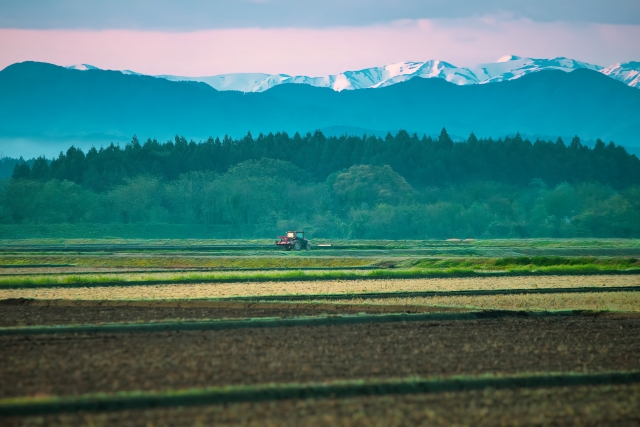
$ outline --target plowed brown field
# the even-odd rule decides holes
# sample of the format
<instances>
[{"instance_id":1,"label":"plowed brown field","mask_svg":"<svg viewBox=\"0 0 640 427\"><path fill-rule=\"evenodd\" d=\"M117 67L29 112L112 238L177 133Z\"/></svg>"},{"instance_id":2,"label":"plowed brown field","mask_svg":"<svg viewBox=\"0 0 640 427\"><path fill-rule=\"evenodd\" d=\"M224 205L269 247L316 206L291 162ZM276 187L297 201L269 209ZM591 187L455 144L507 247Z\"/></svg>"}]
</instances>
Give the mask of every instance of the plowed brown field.
<instances>
[{"instance_id":1,"label":"plowed brown field","mask_svg":"<svg viewBox=\"0 0 640 427\"><path fill-rule=\"evenodd\" d=\"M92 301L20 301L0 300L0 327L45 325L90 324L121 322L136 322L214 319L227 318L247 318L309 316L368 313L413 313L469 311L462 309L385 304L374 305L352 304L264 303L211 303L204 301L157 302L144 305L145 301L125 303L121 305L113 305L114 302L100 301L91 306ZM52 305L35 305L39 303Z\"/></svg>"},{"instance_id":2,"label":"plowed brown field","mask_svg":"<svg viewBox=\"0 0 640 427\"><path fill-rule=\"evenodd\" d=\"M42 395L60 395L127 390L158 390L209 386L295 382L305 383L336 379L381 378L420 376L424 377L492 373L571 372L593 372L640 369L640 319L583 316L564 318L507 318L470 321L415 322L209 331L101 334L73 334L0 337L0 377L4 386L0 387L0 398Z\"/></svg>"}]
</instances>

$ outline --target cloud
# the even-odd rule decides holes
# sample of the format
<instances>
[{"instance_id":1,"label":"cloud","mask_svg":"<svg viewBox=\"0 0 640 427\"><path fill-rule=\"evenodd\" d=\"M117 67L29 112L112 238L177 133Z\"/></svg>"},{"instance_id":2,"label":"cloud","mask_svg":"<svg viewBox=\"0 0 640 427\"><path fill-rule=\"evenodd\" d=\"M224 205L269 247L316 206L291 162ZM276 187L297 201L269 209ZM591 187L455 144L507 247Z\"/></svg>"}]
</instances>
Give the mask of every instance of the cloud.
<instances>
[{"instance_id":1,"label":"cloud","mask_svg":"<svg viewBox=\"0 0 640 427\"><path fill-rule=\"evenodd\" d=\"M36 30L0 29L0 67L27 60L34 60L65 65L86 63L107 69L128 69L147 74L166 74L198 76L237 72L255 72L321 75L410 60L417 61L440 59L461 66L493 61L506 54L534 57L549 57L564 56L601 65L640 58L640 26L557 22L537 22L525 18L515 19L500 15L475 18L456 19L408 20L362 27L312 28L245 28L176 32L120 30L89 31L85 30Z\"/></svg>"},{"instance_id":2,"label":"cloud","mask_svg":"<svg viewBox=\"0 0 640 427\"><path fill-rule=\"evenodd\" d=\"M43 29L91 29L95 30L116 29L155 30L182 32L232 28L319 28L349 26L368 26L402 20L433 19L463 19L507 13L518 19L528 19L535 22L574 22L629 25L640 24L640 1L636 0L534 0L485 0L481 1L453 0L318 0L118 0L98 1L76 0L1 0L0 5L0 28Z\"/></svg>"}]
</instances>

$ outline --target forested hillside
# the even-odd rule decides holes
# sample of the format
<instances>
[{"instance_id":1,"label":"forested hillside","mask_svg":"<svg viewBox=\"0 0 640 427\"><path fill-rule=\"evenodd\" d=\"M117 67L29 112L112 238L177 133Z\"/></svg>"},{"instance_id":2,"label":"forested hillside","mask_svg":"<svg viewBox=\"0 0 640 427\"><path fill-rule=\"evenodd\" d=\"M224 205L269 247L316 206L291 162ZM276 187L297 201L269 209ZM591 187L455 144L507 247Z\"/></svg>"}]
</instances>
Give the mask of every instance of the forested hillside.
<instances>
[{"instance_id":1,"label":"forested hillside","mask_svg":"<svg viewBox=\"0 0 640 427\"><path fill-rule=\"evenodd\" d=\"M570 141L526 141L518 136L496 140L478 139L472 133L466 141L454 143L444 129L436 139L403 132L385 137L326 137L320 132L291 136L284 133L209 140L199 143L180 137L163 144L151 139L141 144L135 136L124 148L113 145L86 153L72 147L52 161L40 157L30 166L23 162L15 166L13 177L2 184L0 221L5 224L139 224L144 227L151 224L191 225L198 237L216 237L222 229L235 229L245 237L270 237L292 228L308 230L313 237L386 238L406 238L573 237L577 236L640 237L640 160L615 144L598 141L593 149L583 146L577 137Z\"/></svg>"}]
</instances>

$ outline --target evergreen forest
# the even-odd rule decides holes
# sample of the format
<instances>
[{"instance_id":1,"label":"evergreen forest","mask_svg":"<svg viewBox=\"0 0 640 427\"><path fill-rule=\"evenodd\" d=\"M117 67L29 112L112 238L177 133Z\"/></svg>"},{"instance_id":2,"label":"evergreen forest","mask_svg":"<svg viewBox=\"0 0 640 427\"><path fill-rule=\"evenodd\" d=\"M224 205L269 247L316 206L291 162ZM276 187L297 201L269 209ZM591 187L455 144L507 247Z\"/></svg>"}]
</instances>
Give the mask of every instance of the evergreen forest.
<instances>
[{"instance_id":1,"label":"evergreen forest","mask_svg":"<svg viewBox=\"0 0 640 427\"><path fill-rule=\"evenodd\" d=\"M226 137L197 142L180 137L164 143L149 139L141 143L135 135L124 147L113 145L85 152L73 147L53 159L40 158L16 162L11 178L0 182L0 229L6 237L32 237L24 234L33 229L100 230L101 237L136 237L261 238L274 237L290 229L306 230L314 238L403 239L567 237L640 237L640 160L622 147L598 140L592 148L582 144L578 136L569 141L525 140L518 135L497 139L478 139L473 133L464 141L453 142L444 128L438 137L412 135L404 131L383 138L371 136L326 137L319 131L305 135L281 133L235 138Z\"/></svg>"}]
</instances>

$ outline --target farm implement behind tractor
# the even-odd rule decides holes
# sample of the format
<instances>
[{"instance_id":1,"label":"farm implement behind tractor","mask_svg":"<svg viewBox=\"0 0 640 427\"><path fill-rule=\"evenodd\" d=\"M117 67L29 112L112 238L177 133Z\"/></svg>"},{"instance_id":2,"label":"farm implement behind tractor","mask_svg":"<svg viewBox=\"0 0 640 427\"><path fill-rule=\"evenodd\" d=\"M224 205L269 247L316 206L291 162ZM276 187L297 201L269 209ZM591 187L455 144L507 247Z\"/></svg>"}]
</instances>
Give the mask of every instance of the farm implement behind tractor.
<instances>
[{"instance_id":1,"label":"farm implement behind tractor","mask_svg":"<svg viewBox=\"0 0 640 427\"><path fill-rule=\"evenodd\" d=\"M288 251L293 250L299 251L303 249L309 250L311 249L310 242L304 237L305 233L304 231L287 231L286 236L277 236L281 240L276 241L276 245L283 248Z\"/></svg>"}]
</instances>

